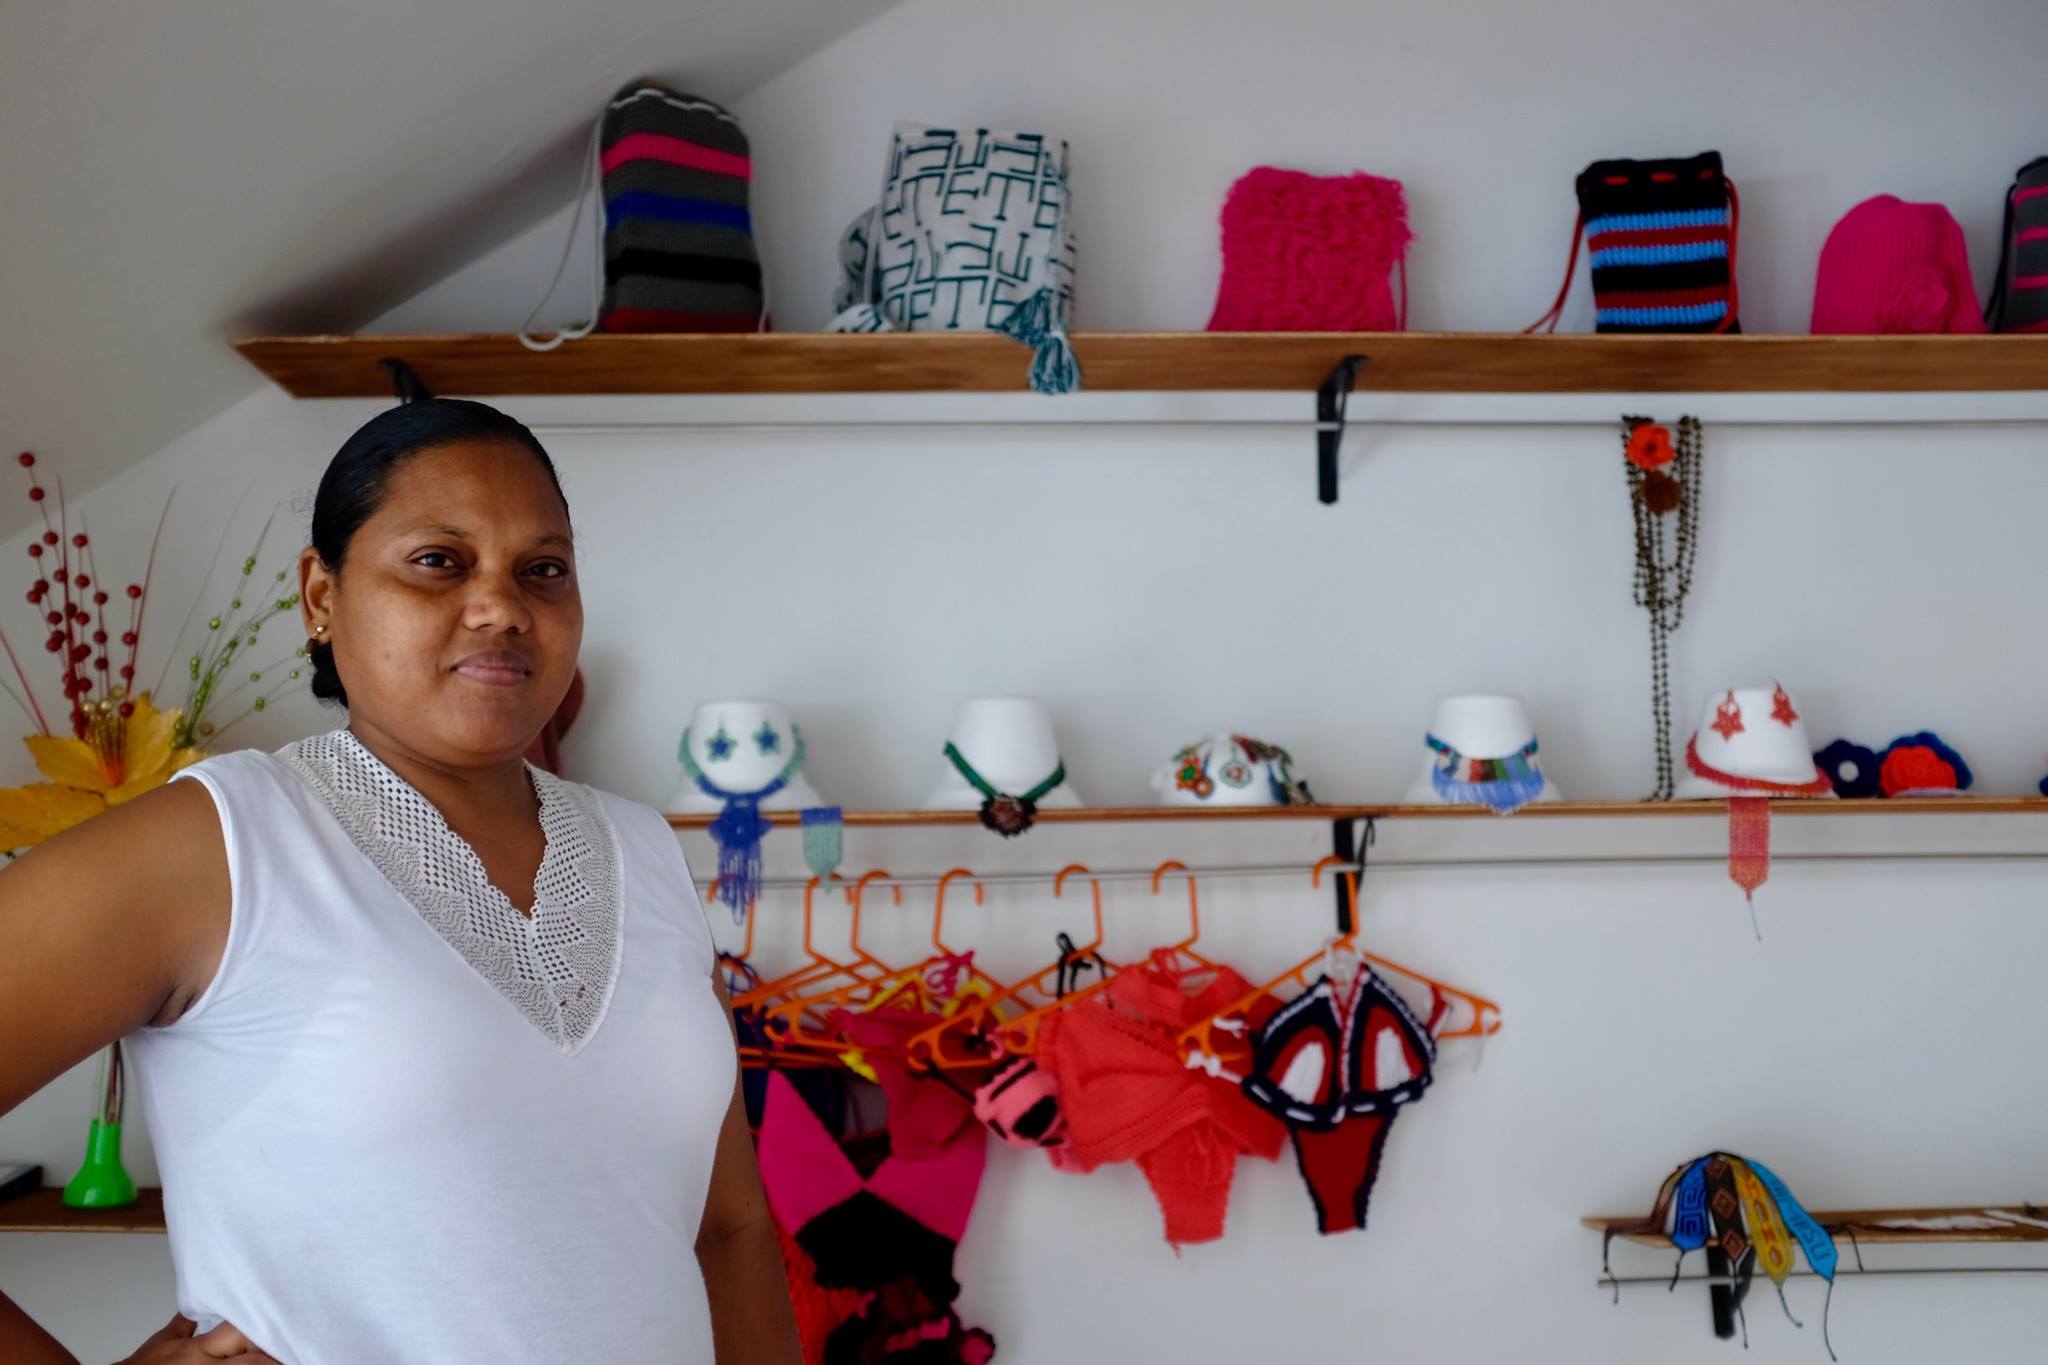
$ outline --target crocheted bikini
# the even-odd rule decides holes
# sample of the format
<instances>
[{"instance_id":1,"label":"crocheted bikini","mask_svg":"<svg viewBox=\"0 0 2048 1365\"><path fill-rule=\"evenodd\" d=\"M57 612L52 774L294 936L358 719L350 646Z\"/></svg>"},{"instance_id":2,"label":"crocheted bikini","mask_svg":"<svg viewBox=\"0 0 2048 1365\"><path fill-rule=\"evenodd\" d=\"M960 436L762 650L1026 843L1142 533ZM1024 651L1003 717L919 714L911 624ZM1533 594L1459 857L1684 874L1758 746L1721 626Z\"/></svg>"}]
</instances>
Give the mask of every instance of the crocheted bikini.
<instances>
[{"instance_id":1,"label":"crocheted bikini","mask_svg":"<svg viewBox=\"0 0 2048 1365\"><path fill-rule=\"evenodd\" d=\"M1347 993L1326 975L1271 1017L1257 1035L1244 1094L1289 1126L1301 1174L1315 1208L1320 1232L1327 1234L1366 1226L1367 1210L1383 1147L1399 1107L1420 1097L1430 1083L1436 1048L1430 1031L1378 974L1362 962ZM1440 1001L1432 1012L1431 1026L1445 1009Z\"/></svg>"}]
</instances>

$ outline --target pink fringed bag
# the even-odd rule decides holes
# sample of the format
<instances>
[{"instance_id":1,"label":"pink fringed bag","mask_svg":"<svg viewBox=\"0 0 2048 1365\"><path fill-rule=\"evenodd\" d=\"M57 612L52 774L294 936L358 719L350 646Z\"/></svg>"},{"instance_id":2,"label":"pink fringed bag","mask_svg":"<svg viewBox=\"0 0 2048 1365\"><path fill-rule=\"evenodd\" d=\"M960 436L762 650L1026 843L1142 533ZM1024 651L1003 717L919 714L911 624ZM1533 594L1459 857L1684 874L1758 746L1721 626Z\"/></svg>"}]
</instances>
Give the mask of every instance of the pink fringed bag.
<instances>
[{"instance_id":1,"label":"pink fringed bag","mask_svg":"<svg viewBox=\"0 0 2048 1365\"><path fill-rule=\"evenodd\" d=\"M1407 293L1404 256L1411 238L1401 182L1363 173L1330 178L1261 166L1245 174L1233 185L1221 212L1223 275L1208 331L1405 331ZM1390 278L1398 272L1401 285L1398 306Z\"/></svg>"}]
</instances>

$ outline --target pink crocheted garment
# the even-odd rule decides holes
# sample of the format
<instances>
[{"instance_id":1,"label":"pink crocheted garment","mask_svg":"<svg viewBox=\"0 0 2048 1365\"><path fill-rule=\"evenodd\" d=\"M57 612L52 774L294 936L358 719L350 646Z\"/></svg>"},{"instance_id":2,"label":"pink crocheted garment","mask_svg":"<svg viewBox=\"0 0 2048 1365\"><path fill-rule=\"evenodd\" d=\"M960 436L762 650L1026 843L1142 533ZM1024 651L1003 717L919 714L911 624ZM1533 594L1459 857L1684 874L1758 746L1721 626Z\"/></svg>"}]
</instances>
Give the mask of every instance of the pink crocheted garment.
<instances>
[{"instance_id":1,"label":"pink crocheted garment","mask_svg":"<svg viewBox=\"0 0 2048 1365\"><path fill-rule=\"evenodd\" d=\"M1362 173L1338 177L1324 177L1260 166L1238 179L1221 209L1223 275L1208 331L1391 331L1405 328L1405 293L1398 311L1389 279L1411 240L1401 182Z\"/></svg>"}]
</instances>

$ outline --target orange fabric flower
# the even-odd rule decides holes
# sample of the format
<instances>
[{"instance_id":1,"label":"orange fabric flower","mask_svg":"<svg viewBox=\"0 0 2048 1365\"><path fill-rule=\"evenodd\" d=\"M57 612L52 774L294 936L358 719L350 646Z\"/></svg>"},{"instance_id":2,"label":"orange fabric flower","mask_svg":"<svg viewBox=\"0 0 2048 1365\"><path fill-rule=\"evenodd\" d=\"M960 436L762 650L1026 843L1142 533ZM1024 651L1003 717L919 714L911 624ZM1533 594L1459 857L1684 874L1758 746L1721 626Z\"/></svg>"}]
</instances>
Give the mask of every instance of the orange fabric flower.
<instances>
[{"instance_id":1,"label":"orange fabric flower","mask_svg":"<svg viewBox=\"0 0 2048 1365\"><path fill-rule=\"evenodd\" d=\"M1644 470L1655 470L1671 462L1677 456L1669 428L1658 424L1642 423L1631 432L1626 449L1626 457L1629 462Z\"/></svg>"}]
</instances>

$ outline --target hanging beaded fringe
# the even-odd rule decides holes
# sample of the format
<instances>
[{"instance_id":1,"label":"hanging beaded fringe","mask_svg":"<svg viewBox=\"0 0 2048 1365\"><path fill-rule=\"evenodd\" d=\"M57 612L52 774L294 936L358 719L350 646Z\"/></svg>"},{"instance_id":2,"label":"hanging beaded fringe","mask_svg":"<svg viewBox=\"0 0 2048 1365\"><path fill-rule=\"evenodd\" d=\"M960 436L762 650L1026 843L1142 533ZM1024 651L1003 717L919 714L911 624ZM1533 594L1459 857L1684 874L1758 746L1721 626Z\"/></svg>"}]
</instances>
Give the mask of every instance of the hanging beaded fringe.
<instances>
[{"instance_id":1,"label":"hanging beaded fringe","mask_svg":"<svg viewBox=\"0 0 2048 1365\"><path fill-rule=\"evenodd\" d=\"M1737 797L1728 799L1729 833L1729 877L1744 891L1751 910L1753 930L1760 941L1761 934L1755 918L1754 893L1767 880L1770 860L1770 799L1762 797Z\"/></svg>"},{"instance_id":2,"label":"hanging beaded fringe","mask_svg":"<svg viewBox=\"0 0 2048 1365\"><path fill-rule=\"evenodd\" d=\"M828 877L841 865L843 854L843 815L841 807L807 808L801 812L805 864L816 877Z\"/></svg>"},{"instance_id":3,"label":"hanging beaded fringe","mask_svg":"<svg viewBox=\"0 0 2048 1365\"><path fill-rule=\"evenodd\" d=\"M1432 772L1433 784L1438 795L1449 804L1484 805L1503 816L1513 814L1540 796L1546 785L1542 772L1534 771L1515 777L1477 782L1458 782L1440 768Z\"/></svg>"},{"instance_id":4,"label":"hanging beaded fringe","mask_svg":"<svg viewBox=\"0 0 2048 1365\"><path fill-rule=\"evenodd\" d=\"M708 828L719 849L718 899L732 910L735 924L742 922L748 909L758 897L763 875L761 847L763 839L770 828L770 822L760 814L755 801L734 796Z\"/></svg>"},{"instance_id":5,"label":"hanging beaded fringe","mask_svg":"<svg viewBox=\"0 0 2048 1365\"><path fill-rule=\"evenodd\" d=\"M1033 348L1034 357L1030 372L1031 387L1036 393L1053 395L1072 393L1080 387L1081 377L1078 361L1063 326L1058 322L1052 289L1044 288L1014 308L996 330Z\"/></svg>"}]
</instances>

